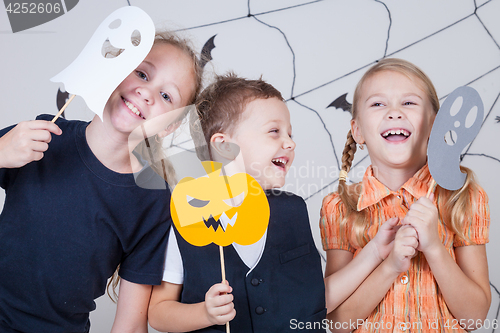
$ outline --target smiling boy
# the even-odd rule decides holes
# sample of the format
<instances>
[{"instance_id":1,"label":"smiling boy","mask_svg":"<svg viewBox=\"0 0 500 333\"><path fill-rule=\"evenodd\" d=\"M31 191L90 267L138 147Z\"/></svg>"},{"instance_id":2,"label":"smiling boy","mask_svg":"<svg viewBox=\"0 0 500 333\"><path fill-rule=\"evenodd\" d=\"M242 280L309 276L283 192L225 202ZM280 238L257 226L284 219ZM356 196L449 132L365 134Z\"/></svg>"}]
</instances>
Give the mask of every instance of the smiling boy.
<instances>
[{"instance_id":1,"label":"smiling boy","mask_svg":"<svg viewBox=\"0 0 500 333\"><path fill-rule=\"evenodd\" d=\"M190 331L211 332L225 331L224 323L231 321L231 329L236 332L293 332L292 321L320 323L326 316L324 287L320 259L312 237L305 202L298 196L277 190L269 191L284 186L286 175L294 159L295 144L291 137L290 113L279 91L262 80L248 80L229 74L217 78L201 95L198 105L198 113L204 138L209 144L206 149L198 149L200 160L231 160L224 167L224 173L229 176L244 172L254 177L266 192L270 207L270 218L267 231L257 243L247 246L234 244L225 248L226 272L227 280L232 284L216 283L221 280L218 247L215 243L204 247L195 247L189 244L176 232L170 234L163 285L154 288L149 309L149 320L152 327L161 331L186 332ZM239 149L233 156L227 156L234 152L228 144L238 145ZM315 332L325 332L317 324Z\"/></svg>"}]
</instances>

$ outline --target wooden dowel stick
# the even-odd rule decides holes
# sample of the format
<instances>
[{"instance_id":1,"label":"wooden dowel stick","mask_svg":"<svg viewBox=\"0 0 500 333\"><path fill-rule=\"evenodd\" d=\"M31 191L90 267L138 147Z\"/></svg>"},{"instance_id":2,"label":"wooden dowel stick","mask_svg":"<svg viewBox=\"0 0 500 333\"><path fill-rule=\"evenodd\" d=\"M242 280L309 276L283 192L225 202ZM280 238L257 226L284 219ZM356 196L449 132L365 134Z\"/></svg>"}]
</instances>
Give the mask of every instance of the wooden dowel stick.
<instances>
[{"instance_id":1,"label":"wooden dowel stick","mask_svg":"<svg viewBox=\"0 0 500 333\"><path fill-rule=\"evenodd\" d=\"M221 271L222 275L222 282L224 282L226 280L225 271L224 257L223 248L222 246L219 246L220 252Z\"/></svg>"},{"instance_id":2,"label":"wooden dowel stick","mask_svg":"<svg viewBox=\"0 0 500 333\"><path fill-rule=\"evenodd\" d=\"M59 111L54 118L50 121L54 123L64 111L68 105L69 105L76 95L73 94Z\"/></svg>"},{"instance_id":3,"label":"wooden dowel stick","mask_svg":"<svg viewBox=\"0 0 500 333\"><path fill-rule=\"evenodd\" d=\"M224 261L224 258L223 247L219 245L220 255L221 268L222 280L223 284L226 280L225 267ZM226 324L226 333L230 333L229 321Z\"/></svg>"},{"instance_id":4,"label":"wooden dowel stick","mask_svg":"<svg viewBox=\"0 0 500 333\"><path fill-rule=\"evenodd\" d=\"M434 189L436 184L434 179L432 179L432 181L426 196L426 198L429 198L431 193L432 193Z\"/></svg>"},{"instance_id":5,"label":"wooden dowel stick","mask_svg":"<svg viewBox=\"0 0 500 333\"><path fill-rule=\"evenodd\" d=\"M223 284L226 280L225 267L224 261L224 258L223 247L219 245L220 253L221 268L222 280ZM229 322L227 322L226 325L226 333L230 333L230 329ZM228 190L229 193L231 193L231 191L228 183L226 178L226 186ZM212 170L215 171L215 168L213 160L212 163ZM224 175L224 168L222 168L222 171ZM232 195L229 196L232 198Z\"/></svg>"}]
</instances>

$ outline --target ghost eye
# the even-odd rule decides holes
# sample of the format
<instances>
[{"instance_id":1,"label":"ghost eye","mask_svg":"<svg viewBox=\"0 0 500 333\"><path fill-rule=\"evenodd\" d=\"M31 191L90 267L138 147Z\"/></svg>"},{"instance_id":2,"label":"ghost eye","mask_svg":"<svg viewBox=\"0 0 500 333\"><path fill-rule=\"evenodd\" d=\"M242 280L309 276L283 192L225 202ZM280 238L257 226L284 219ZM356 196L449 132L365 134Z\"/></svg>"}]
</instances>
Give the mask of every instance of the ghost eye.
<instances>
[{"instance_id":1,"label":"ghost eye","mask_svg":"<svg viewBox=\"0 0 500 333\"><path fill-rule=\"evenodd\" d=\"M239 207L243 202L245 198L245 192L242 192L242 193L232 198L222 200L229 206L234 207Z\"/></svg>"},{"instance_id":2,"label":"ghost eye","mask_svg":"<svg viewBox=\"0 0 500 333\"><path fill-rule=\"evenodd\" d=\"M200 208L206 206L211 201L207 200L207 201L194 198L187 195L186 198L188 203L193 207Z\"/></svg>"}]
</instances>

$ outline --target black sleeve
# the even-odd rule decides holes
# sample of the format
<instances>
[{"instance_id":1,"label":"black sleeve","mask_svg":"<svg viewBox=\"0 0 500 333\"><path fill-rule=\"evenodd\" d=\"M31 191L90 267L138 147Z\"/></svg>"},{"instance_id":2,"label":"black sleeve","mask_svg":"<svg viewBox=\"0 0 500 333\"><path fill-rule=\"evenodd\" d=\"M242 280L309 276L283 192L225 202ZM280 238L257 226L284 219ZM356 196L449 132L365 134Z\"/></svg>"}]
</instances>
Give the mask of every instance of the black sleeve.
<instances>
[{"instance_id":1,"label":"black sleeve","mask_svg":"<svg viewBox=\"0 0 500 333\"><path fill-rule=\"evenodd\" d=\"M148 195L151 203L148 207L142 207L144 210L140 219L141 220L139 228L134 233L137 238L132 243L127 246L128 250L120 265L119 275L127 281L139 284L160 285L162 280L164 268L165 256L169 229L172 224L170 214L170 193L167 188L166 190L144 190L144 195Z\"/></svg>"},{"instance_id":2,"label":"black sleeve","mask_svg":"<svg viewBox=\"0 0 500 333\"><path fill-rule=\"evenodd\" d=\"M166 248L168 237L168 229L170 226L170 221L160 222L159 224L141 239L140 243L136 246L133 252L128 255L120 265L119 273L120 277L130 282L139 284L156 285L160 285L162 280L164 267Z\"/></svg>"},{"instance_id":3,"label":"black sleeve","mask_svg":"<svg viewBox=\"0 0 500 333\"><path fill-rule=\"evenodd\" d=\"M17 173L17 169L0 168L0 185L3 189L7 188L10 181L14 178ZM0 137L2 137L13 128L16 126L14 125L8 127L1 130L0 131Z\"/></svg>"}]
</instances>

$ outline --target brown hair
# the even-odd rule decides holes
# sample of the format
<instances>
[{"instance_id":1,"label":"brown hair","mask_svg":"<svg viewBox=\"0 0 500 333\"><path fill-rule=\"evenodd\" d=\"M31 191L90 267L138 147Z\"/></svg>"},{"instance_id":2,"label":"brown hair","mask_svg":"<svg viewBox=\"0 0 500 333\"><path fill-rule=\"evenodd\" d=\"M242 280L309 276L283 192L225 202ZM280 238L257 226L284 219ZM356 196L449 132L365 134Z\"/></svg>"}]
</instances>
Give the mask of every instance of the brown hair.
<instances>
[{"instance_id":1,"label":"brown hair","mask_svg":"<svg viewBox=\"0 0 500 333\"><path fill-rule=\"evenodd\" d=\"M280 92L270 84L265 82L260 78L256 80L251 80L239 77L230 72L225 75L216 76L214 82L204 89L200 95L196 104L197 116L191 124L191 133L195 142L198 156L202 160L210 160L210 140L213 135L217 133L227 133L230 135L241 119L241 116L247 104L252 101L258 99L276 98L284 102L284 100ZM195 122L197 117L200 122Z\"/></svg>"},{"instance_id":2,"label":"brown hair","mask_svg":"<svg viewBox=\"0 0 500 333\"><path fill-rule=\"evenodd\" d=\"M160 30L155 33L155 37L153 46L160 44L169 44L175 46L186 54L192 60L192 68L195 81L195 86L194 93L188 101L187 105L195 103L197 97L202 87L203 69L200 64L200 60L191 43L188 39L182 38L170 31ZM164 157L163 150L163 141L157 136L153 136L144 139L134 150L147 160L152 169L159 175L163 177L166 181L175 181L175 172L173 167L169 161ZM118 274L119 266L118 266L111 278L108 280L107 287L108 296L115 302L118 297L116 291L120 278ZM189 108L186 108L186 110L179 118L179 122L183 119L187 113Z\"/></svg>"},{"instance_id":3,"label":"brown hair","mask_svg":"<svg viewBox=\"0 0 500 333\"><path fill-rule=\"evenodd\" d=\"M438 208L441 219L457 236L460 240L469 241L468 237L461 231L466 219L467 213L472 211L472 203L476 200L470 200L471 196L475 198L478 188L473 173L470 169L460 166L462 172L467 173L467 181L461 189L454 191L449 191L438 186L436 190L436 197L438 197ZM394 58L385 58L370 68L363 76L358 83L353 96L352 113L352 120L357 118L358 104L363 84L372 76L383 71L394 71L403 74L423 88L432 106L433 111L437 113L439 109L439 100L434 86L429 78L420 68L405 60ZM339 178L338 193L346 209L345 217L341 223L341 231L348 227L352 228L352 240L359 246L364 246L368 241L364 236L370 223L367 209L357 212L357 205L361 188L360 184L347 185L345 180ZM350 130L349 130L342 156L342 170L349 172L357 149L355 141Z\"/></svg>"}]
</instances>

